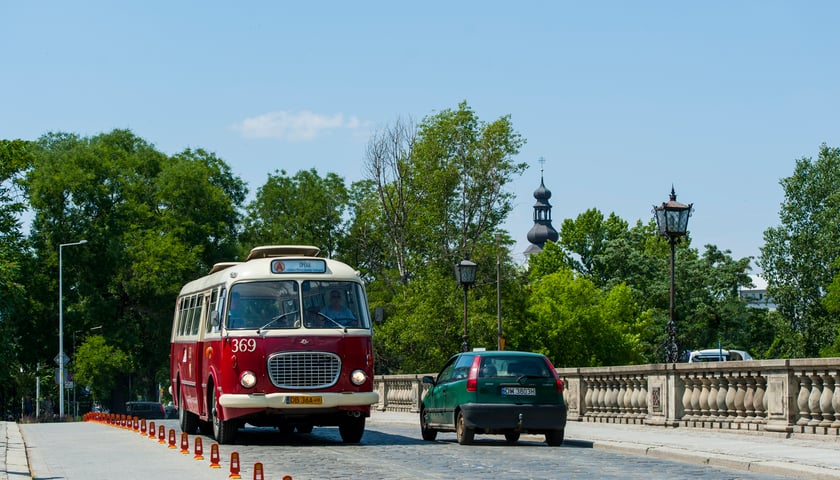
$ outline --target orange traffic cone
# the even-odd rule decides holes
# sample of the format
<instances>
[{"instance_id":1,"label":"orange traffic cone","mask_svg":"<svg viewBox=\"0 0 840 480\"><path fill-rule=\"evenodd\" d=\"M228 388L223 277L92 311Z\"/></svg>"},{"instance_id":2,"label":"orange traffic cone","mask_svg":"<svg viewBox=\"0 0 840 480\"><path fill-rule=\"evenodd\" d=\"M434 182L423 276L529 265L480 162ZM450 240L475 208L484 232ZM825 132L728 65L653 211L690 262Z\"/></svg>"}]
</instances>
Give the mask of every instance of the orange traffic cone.
<instances>
[{"instance_id":1,"label":"orange traffic cone","mask_svg":"<svg viewBox=\"0 0 840 480\"><path fill-rule=\"evenodd\" d=\"M230 473L228 478L233 479L241 479L240 473L240 469L239 456L238 452L232 452L231 454L230 469Z\"/></svg>"},{"instance_id":2,"label":"orange traffic cone","mask_svg":"<svg viewBox=\"0 0 840 480\"><path fill-rule=\"evenodd\" d=\"M220 464L219 449L219 445L214 442L211 446L210 468L221 468Z\"/></svg>"},{"instance_id":3,"label":"orange traffic cone","mask_svg":"<svg viewBox=\"0 0 840 480\"><path fill-rule=\"evenodd\" d=\"M204 460L203 453L203 448L202 441L201 437L197 436L196 435L194 443L194 454L195 454L193 458L196 460Z\"/></svg>"}]
</instances>

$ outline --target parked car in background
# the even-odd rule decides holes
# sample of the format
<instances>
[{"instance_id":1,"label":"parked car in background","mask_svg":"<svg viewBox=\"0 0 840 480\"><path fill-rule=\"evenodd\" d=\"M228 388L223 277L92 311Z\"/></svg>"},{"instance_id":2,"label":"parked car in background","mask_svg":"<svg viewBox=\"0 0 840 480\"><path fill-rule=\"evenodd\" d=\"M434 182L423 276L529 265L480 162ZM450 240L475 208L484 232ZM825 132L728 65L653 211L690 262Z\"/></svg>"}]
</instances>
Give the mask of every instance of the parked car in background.
<instances>
[{"instance_id":1,"label":"parked car in background","mask_svg":"<svg viewBox=\"0 0 840 480\"><path fill-rule=\"evenodd\" d=\"M163 405L159 402L145 401L131 401L126 403L126 414L130 416L135 416L142 419L165 419L165 413Z\"/></svg>"},{"instance_id":2,"label":"parked car in background","mask_svg":"<svg viewBox=\"0 0 840 480\"><path fill-rule=\"evenodd\" d=\"M714 349L706 349L693 351L689 355L688 363L714 362L723 361L736 361L753 360L753 358L748 352L740 350Z\"/></svg>"},{"instance_id":3,"label":"parked car in background","mask_svg":"<svg viewBox=\"0 0 840 480\"><path fill-rule=\"evenodd\" d=\"M172 401L169 401L164 407L165 414L165 418L170 419L177 418L178 416L178 412L177 408Z\"/></svg>"},{"instance_id":4,"label":"parked car in background","mask_svg":"<svg viewBox=\"0 0 840 480\"><path fill-rule=\"evenodd\" d=\"M472 444L475 434L503 434L508 443L516 443L522 434L544 434L548 445L557 446L563 443L567 409L563 396L563 384L549 359L541 354L511 351L474 351L456 354L449 359L436 377L424 376L423 382L430 385L421 403L420 418L422 439L429 441L435 440L438 432L456 432L458 444Z\"/></svg>"}]
</instances>

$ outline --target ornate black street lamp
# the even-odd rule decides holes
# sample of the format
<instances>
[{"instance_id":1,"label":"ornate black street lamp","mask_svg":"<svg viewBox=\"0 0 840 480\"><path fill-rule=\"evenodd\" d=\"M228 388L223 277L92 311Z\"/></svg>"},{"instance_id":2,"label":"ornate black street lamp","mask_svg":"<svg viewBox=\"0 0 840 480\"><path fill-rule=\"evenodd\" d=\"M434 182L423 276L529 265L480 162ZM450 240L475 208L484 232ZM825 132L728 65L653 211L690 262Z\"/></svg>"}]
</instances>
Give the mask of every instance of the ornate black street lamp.
<instances>
[{"instance_id":1,"label":"ornate black street lamp","mask_svg":"<svg viewBox=\"0 0 840 480\"><path fill-rule=\"evenodd\" d=\"M477 264L466 259L455 265L455 270L456 280L463 286L464 292L464 319L462 351L467 352L469 349L467 327L467 311L468 294L467 294L469 287L475 283Z\"/></svg>"},{"instance_id":2,"label":"ornate black street lamp","mask_svg":"<svg viewBox=\"0 0 840 480\"><path fill-rule=\"evenodd\" d=\"M681 237L686 235L687 231L688 220L693 209L693 204L688 205L677 202L673 185L668 203L663 202L660 206L654 206L653 211L658 229L658 233L669 241L670 247L670 305L668 329L667 362L676 363L679 359L679 352L676 340L675 307L675 272L674 268L675 252L675 244L679 242Z\"/></svg>"}]
</instances>

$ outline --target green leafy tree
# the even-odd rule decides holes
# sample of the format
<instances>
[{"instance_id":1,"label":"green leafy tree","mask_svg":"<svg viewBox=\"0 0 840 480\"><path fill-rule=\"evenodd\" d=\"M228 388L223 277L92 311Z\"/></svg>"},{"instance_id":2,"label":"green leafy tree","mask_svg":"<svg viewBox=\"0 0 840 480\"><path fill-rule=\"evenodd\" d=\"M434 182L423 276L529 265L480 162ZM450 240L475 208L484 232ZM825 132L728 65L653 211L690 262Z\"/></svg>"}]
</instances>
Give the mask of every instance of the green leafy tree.
<instances>
[{"instance_id":1,"label":"green leafy tree","mask_svg":"<svg viewBox=\"0 0 840 480\"><path fill-rule=\"evenodd\" d=\"M117 384L118 380L121 376L129 374L132 370L132 363L129 355L114 345L109 345L104 337L100 335L94 335L86 338L76 353L73 367L74 381L82 386L90 388L93 399L97 401L106 401L111 398L111 392Z\"/></svg>"},{"instance_id":2,"label":"green leafy tree","mask_svg":"<svg viewBox=\"0 0 840 480\"><path fill-rule=\"evenodd\" d=\"M317 246L326 254L335 255L340 240L344 234L344 215L348 207L349 194L342 178L334 173L328 173L323 179L314 169L300 171L290 178L284 169L271 174L265 184L257 190L256 199L248 205L245 229L243 235L243 244L251 247L266 244L308 244Z\"/></svg>"},{"instance_id":3,"label":"green leafy tree","mask_svg":"<svg viewBox=\"0 0 840 480\"><path fill-rule=\"evenodd\" d=\"M790 324L792 330L802 337L802 350L793 352L791 356L817 356L824 347L829 347L837 336L840 320L836 314L832 315L823 300L838 272L837 260L840 256L840 150L822 144L817 159L805 158L797 160L793 174L780 181L786 195L779 212L780 225L764 231L765 244L762 248L759 263L768 282L768 293L778 304L779 311Z\"/></svg>"},{"instance_id":4,"label":"green leafy tree","mask_svg":"<svg viewBox=\"0 0 840 480\"><path fill-rule=\"evenodd\" d=\"M85 239L88 243L65 250L63 259L65 332L101 325L109 343L127 354L135 369L131 374L131 388L116 388L115 394L150 396L157 390L155 373L168 362L168 344L174 300L180 285L206 272L216 261L231 259L238 250L235 233L239 222L238 210L248 190L221 159L203 150L187 150L169 157L126 129L85 138L67 133L51 133L40 138L25 184L35 215L30 236L38 261L28 265L27 288L31 300L21 328L32 345L27 354L40 359L54 357L55 319L59 244ZM128 386L127 376L118 379Z\"/></svg>"},{"instance_id":5,"label":"green leafy tree","mask_svg":"<svg viewBox=\"0 0 840 480\"><path fill-rule=\"evenodd\" d=\"M514 130L509 115L489 123L483 122L463 101L456 110L445 110L424 119L415 131L413 125L399 122L371 140L366 163L369 178L376 186L390 247L387 253L393 258L401 280L407 282L422 269L433 265L448 271L455 262L472 253L481 238L497 230L511 212L513 195L504 188L517 175L523 172L527 165L512 160L525 141Z\"/></svg>"},{"instance_id":6,"label":"green leafy tree","mask_svg":"<svg viewBox=\"0 0 840 480\"><path fill-rule=\"evenodd\" d=\"M564 262L569 268L586 276L597 285L605 285L613 276L603 259L606 247L610 241L614 241L627 235L628 223L612 213L605 219L602 213L596 209L590 209L574 219L565 219L562 224L558 241L564 253Z\"/></svg>"},{"instance_id":7,"label":"green leafy tree","mask_svg":"<svg viewBox=\"0 0 840 480\"><path fill-rule=\"evenodd\" d=\"M575 276L570 269L563 269L541 277L533 283L528 309L532 321L528 326L528 332L533 341L529 349L545 353L559 367L572 367L635 364L643 362L643 350L640 344L640 333L650 319L649 314L639 315L629 288L625 286L618 286L607 292L602 292L588 279Z\"/></svg>"}]
</instances>

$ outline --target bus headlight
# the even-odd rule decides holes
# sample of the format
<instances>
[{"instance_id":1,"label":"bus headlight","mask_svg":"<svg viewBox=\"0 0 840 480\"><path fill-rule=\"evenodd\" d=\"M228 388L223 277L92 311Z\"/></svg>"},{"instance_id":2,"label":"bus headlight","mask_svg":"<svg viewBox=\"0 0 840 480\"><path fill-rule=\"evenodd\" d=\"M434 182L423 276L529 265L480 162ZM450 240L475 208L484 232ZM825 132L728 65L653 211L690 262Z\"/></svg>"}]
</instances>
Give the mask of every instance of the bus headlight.
<instances>
[{"instance_id":1,"label":"bus headlight","mask_svg":"<svg viewBox=\"0 0 840 480\"><path fill-rule=\"evenodd\" d=\"M362 370L354 370L351 374L350 378L353 384L357 385L361 385L365 383L367 379L366 373Z\"/></svg>"},{"instance_id":2,"label":"bus headlight","mask_svg":"<svg viewBox=\"0 0 840 480\"><path fill-rule=\"evenodd\" d=\"M248 388L253 388L256 384L257 379L253 372L249 371L244 371L240 376L240 383L243 387Z\"/></svg>"}]
</instances>

